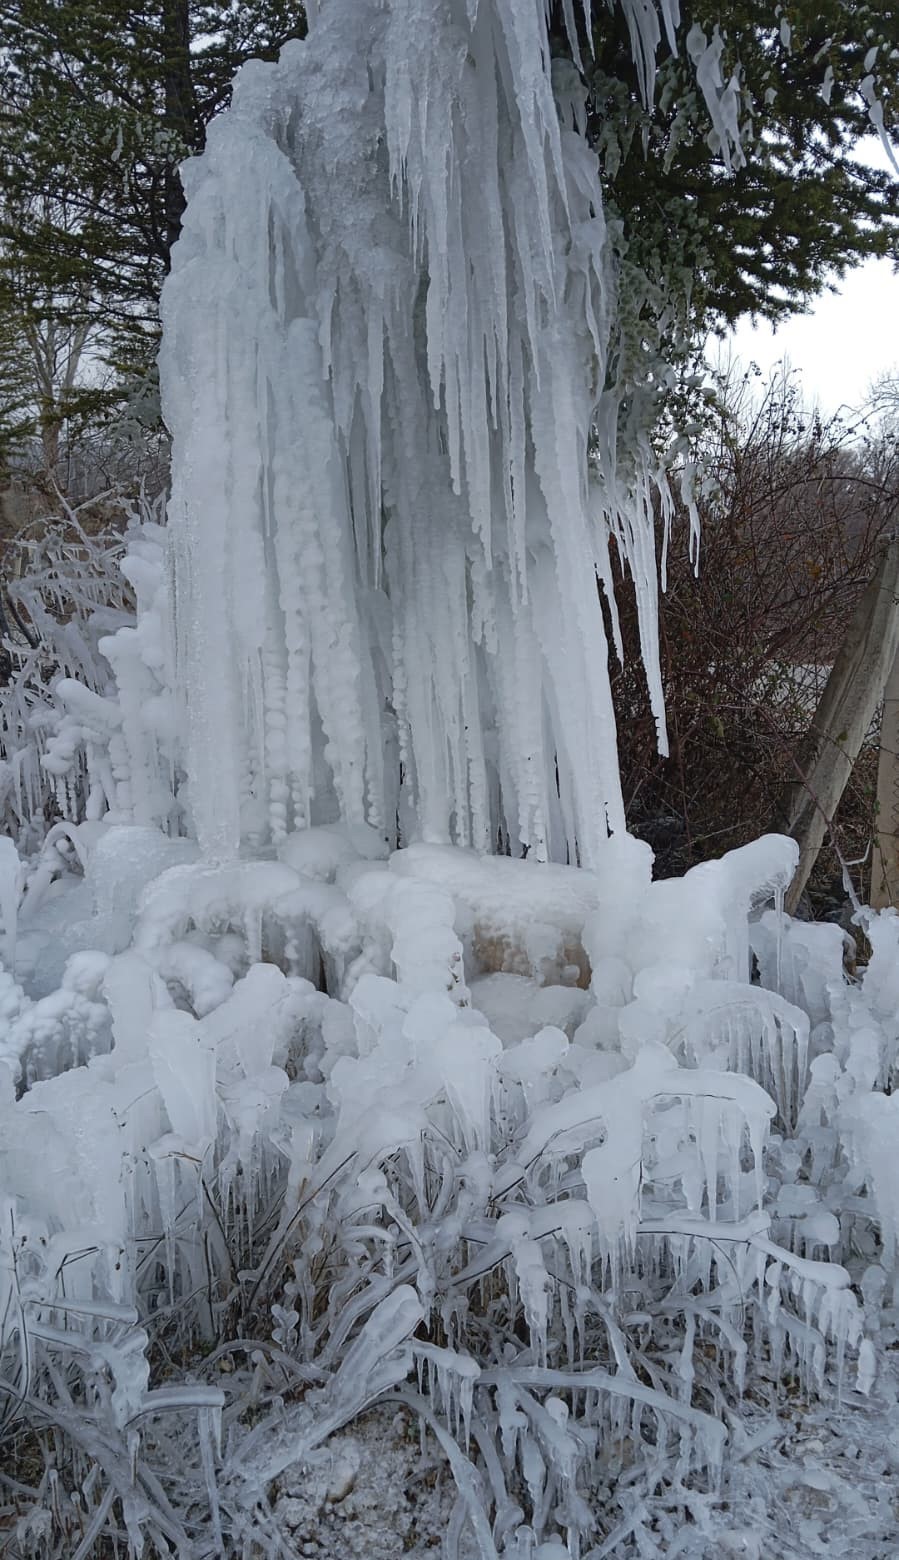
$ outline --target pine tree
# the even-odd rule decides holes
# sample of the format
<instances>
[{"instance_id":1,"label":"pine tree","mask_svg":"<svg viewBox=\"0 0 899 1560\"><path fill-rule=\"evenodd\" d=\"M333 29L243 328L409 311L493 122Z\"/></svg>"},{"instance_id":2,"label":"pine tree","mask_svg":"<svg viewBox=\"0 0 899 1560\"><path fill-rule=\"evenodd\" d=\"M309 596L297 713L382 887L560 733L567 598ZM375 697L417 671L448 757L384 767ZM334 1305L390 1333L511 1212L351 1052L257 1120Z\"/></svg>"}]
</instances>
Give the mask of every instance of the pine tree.
<instances>
[{"instance_id":1,"label":"pine tree","mask_svg":"<svg viewBox=\"0 0 899 1560\"><path fill-rule=\"evenodd\" d=\"M899 9L867 4L847 5L841 0L683 0L681 41L698 27L709 42L720 37L723 74L737 81L739 121L746 155L744 165L726 169L715 144L684 47L662 59L652 106L644 104L622 13L596 10L591 53L584 51L584 66L590 89L590 129L605 166L610 201L625 225L630 260L662 283L680 268L688 279L692 326L733 323L746 313L776 320L806 306L827 282L870 255L890 255L899 265L899 173L879 170L859 152L866 137L899 129Z\"/></svg>"}]
</instances>

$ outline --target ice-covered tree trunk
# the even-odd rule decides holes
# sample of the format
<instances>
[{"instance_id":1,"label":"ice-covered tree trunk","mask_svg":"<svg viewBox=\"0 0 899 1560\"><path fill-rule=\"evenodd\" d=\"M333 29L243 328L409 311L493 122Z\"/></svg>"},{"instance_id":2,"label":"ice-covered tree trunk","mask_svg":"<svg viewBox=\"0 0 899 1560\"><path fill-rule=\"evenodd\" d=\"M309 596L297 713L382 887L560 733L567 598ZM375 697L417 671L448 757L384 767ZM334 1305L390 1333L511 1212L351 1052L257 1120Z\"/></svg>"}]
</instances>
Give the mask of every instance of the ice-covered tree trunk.
<instances>
[{"instance_id":1,"label":"ice-covered tree trunk","mask_svg":"<svg viewBox=\"0 0 899 1560\"><path fill-rule=\"evenodd\" d=\"M607 542L611 529L635 576L643 608L644 650L660 731L664 737L655 642L655 576L649 448L617 448L623 385L616 382L617 269L594 157L584 140L581 87L570 63L551 60L544 0L325 0L305 42L287 45L278 64L244 67L229 112L211 125L207 153L185 168L188 213L165 292L162 372L167 420L174 433L173 530L177 684L182 690L192 816L204 850L222 859L310 822L365 819L396 835L596 864L609 831L624 827L598 575L611 586ZM648 80L661 25L655 9L629 1L625 7Z\"/></svg>"}]
</instances>

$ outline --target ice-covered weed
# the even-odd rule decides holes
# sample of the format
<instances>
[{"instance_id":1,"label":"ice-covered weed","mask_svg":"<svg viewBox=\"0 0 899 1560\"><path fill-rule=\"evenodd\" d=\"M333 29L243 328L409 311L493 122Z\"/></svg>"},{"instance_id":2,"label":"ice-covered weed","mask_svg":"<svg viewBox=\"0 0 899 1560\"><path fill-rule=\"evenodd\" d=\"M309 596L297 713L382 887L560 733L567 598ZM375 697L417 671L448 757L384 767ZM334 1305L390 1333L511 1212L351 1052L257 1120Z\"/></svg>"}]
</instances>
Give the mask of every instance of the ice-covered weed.
<instances>
[{"instance_id":1,"label":"ice-covered weed","mask_svg":"<svg viewBox=\"0 0 899 1560\"><path fill-rule=\"evenodd\" d=\"M783 1105L770 1149L772 1056L782 1064L785 1027L764 1038L771 1016L801 1032L795 1008L738 980L749 958L745 904L741 946L729 899L750 901L752 859L759 890L791 870L792 846L770 839L682 885L652 884L642 847L629 848L630 914L613 918L616 889L596 873L487 860L435 846L385 857L380 837L331 827L297 837L294 862L164 866L174 843L156 834L161 874L147 884L123 952L72 955L67 987L103 1016L107 1039L83 1065L6 1095L0 1177L7 1188L3 1374L16 1423L58 1423L74 1438L69 1479L92 1457L112 1469L115 1503L139 1468L133 1532L166 1534L159 1509L190 1554L188 1488L224 1547L275 1541L266 1494L283 1472L376 1402L401 1402L429 1428L458 1481L457 1539L474 1532L481 1554L522 1554L559 1531L576 1548L607 1529L590 1491L625 1474L676 1500L721 1481L729 1414L746 1386L796 1376L805 1392L823 1391L830 1363L849 1387L864 1320L826 1213L852 1178L833 1104L816 1105L817 1060L794 1128ZM505 1044L470 999L483 977L453 929L499 917L498 882L512 905L503 940L521 946L523 927L544 927L531 976L491 974L492 1002L505 1004ZM591 989L555 988L578 997L571 1031L528 1023L542 950L572 938L598 955ZM136 845L147 860L151 832L113 826L84 836L85 877L67 892L106 898ZM21 916L20 948L39 965L41 940L60 931L52 900ZM692 968L652 958L682 938L691 893L702 896ZM832 1135L820 1193L807 1165L815 1121ZM163 1450L173 1436L204 1497ZM32 1049L28 1002L10 1030ZM265 926L281 963L258 961ZM335 983L318 990L323 945ZM420 891L399 913L411 869ZM528 911L515 910L509 867ZM845 987L841 966L832 976L834 1002ZM778 930L791 959L790 922ZM634 925L656 928L641 944Z\"/></svg>"}]
</instances>

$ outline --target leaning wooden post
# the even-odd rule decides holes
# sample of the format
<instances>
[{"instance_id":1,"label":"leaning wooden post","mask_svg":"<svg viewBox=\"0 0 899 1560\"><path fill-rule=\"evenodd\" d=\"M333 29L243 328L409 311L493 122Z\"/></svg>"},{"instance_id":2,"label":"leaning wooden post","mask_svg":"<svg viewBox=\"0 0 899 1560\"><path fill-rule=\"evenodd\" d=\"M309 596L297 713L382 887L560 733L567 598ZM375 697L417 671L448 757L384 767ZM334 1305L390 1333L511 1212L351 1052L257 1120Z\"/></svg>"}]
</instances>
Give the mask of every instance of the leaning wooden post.
<instances>
[{"instance_id":1,"label":"leaning wooden post","mask_svg":"<svg viewBox=\"0 0 899 1560\"><path fill-rule=\"evenodd\" d=\"M899 534L894 534L886 547L875 574L857 606L835 660L816 711L801 769L803 776L789 787L782 810L781 827L799 842L799 863L785 900L787 911L794 912L840 801L855 762L884 695L886 683L899 651Z\"/></svg>"},{"instance_id":2,"label":"leaning wooden post","mask_svg":"<svg viewBox=\"0 0 899 1560\"><path fill-rule=\"evenodd\" d=\"M899 653L889 673L884 694L880 731L876 803L877 807L871 885L871 905L876 909L899 905Z\"/></svg>"}]
</instances>

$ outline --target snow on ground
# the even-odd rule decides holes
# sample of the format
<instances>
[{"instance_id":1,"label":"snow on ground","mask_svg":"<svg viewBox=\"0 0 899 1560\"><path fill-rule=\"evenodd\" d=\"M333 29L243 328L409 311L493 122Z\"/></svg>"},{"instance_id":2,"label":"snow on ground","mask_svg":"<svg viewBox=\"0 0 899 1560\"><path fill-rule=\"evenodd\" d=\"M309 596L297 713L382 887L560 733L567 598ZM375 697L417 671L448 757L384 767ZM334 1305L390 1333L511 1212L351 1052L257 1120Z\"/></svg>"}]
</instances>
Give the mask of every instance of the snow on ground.
<instances>
[{"instance_id":1,"label":"snow on ground","mask_svg":"<svg viewBox=\"0 0 899 1560\"><path fill-rule=\"evenodd\" d=\"M674 1526L665 1540L662 1533L670 1521L660 1509L655 1531L667 1560L811 1560L814 1555L846 1560L895 1560L899 1549L899 1376L888 1352L881 1381L870 1403L850 1394L842 1401L811 1402L798 1395L775 1415L748 1399L731 1427L734 1444L719 1496L695 1495L693 1521ZM432 1443L423 1443L407 1414L387 1408L372 1412L329 1441L314 1465L289 1467L280 1480L275 1508L293 1555L324 1560L432 1560L439 1552L456 1496L449 1468ZM585 1551L584 1560L639 1555L626 1519L603 1542ZM611 1486L596 1486L589 1504L598 1512L613 1502ZM534 1551L540 1560L565 1559L548 1544ZM462 1542L462 1560L476 1560L477 1549ZM642 1499L634 1492L634 1514L642 1510Z\"/></svg>"},{"instance_id":2,"label":"snow on ground","mask_svg":"<svg viewBox=\"0 0 899 1560\"><path fill-rule=\"evenodd\" d=\"M718 1553L746 1556L750 1560L810 1560L811 1556L850 1557L854 1560L895 1560L899 1547L899 1412L896 1401L895 1369L888 1367L885 1380L872 1402L810 1403L798 1399L775 1419L748 1410L745 1417L746 1451L736 1448L727 1491L729 1509L719 1512ZM711 1558L715 1550L686 1548L680 1553Z\"/></svg>"},{"instance_id":3,"label":"snow on ground","mask_svg":"<svg viewBox=\"0 0 899 1560\"><path fill-rule=\"evenodd\" d=\"M395 1560L398 1556L431 1557L438 1553L456 1497L445 1459L431 1447L422 1448L417 1428L406 1413L388 1408L369 1413L346 1431L332 1437L313 1466L288 1467L280 1481L274 1511L298 1556L315 1556L319 1560Z\"/></svg>"}]
</instances>

